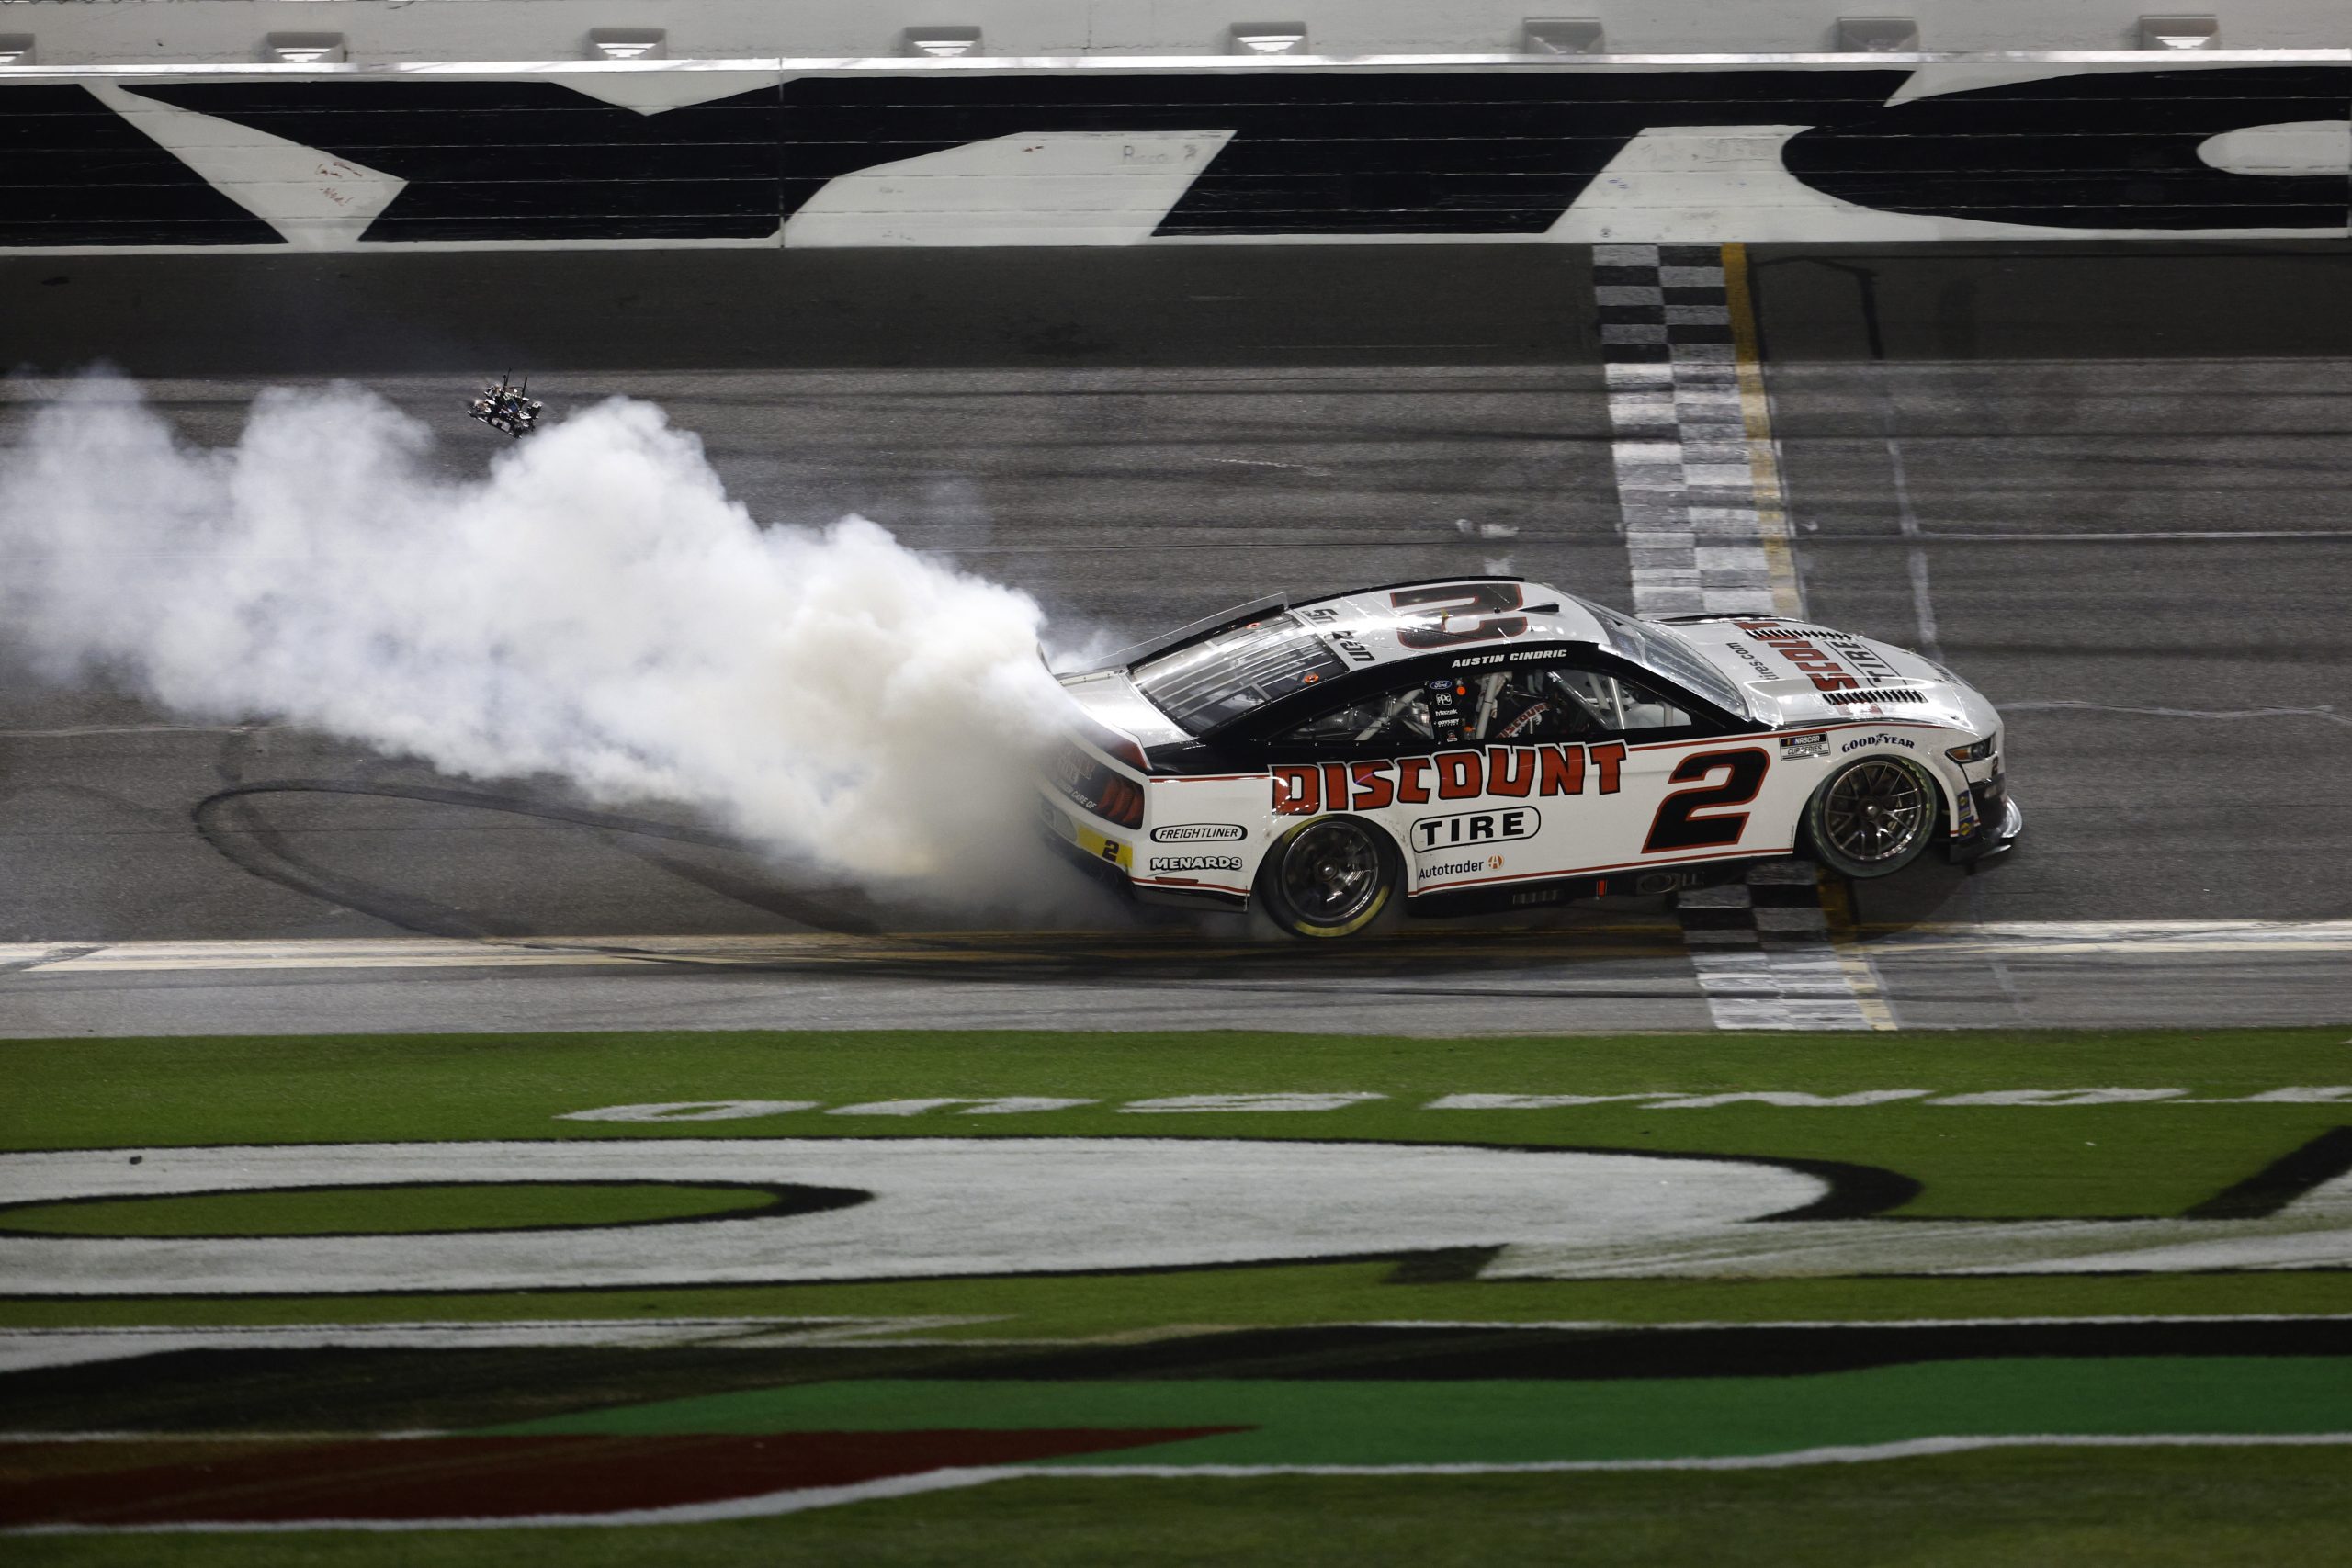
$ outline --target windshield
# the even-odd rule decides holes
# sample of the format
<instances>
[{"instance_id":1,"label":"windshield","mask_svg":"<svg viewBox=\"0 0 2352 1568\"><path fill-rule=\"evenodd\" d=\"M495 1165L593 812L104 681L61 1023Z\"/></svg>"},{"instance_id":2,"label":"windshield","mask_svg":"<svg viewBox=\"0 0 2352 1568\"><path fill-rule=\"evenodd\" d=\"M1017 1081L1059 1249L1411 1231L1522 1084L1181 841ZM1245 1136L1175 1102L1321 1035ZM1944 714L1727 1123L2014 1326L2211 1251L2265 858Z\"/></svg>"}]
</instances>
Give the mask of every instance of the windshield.
<instances>
[{"instance_id":1,"label":"windshield","mask_svg":"<svg viewBox=\"0 0 2352 1568\"><path fill-rule=\"evenodd\" d=\"M1188 731L1197 736L1277 699L1344 672L1347 664L1328 648L1318 634L1292 614L1283 611L1135 666L1131 676L1146 697Z\"/></svg>"},{"instance_id":2,"label":"windshield","mask_svg":"<svg viewBox=\"0 0 2352 1568\"><path fill-rule=\"evenodd\" d=\"M1606 607L1585 602L1602 626L1614 650L1622 656L1679 683L1736 717L1753 716L1737 688L1690 645L1665 628L1635 621Z\"/></svg>"}]
</instances>

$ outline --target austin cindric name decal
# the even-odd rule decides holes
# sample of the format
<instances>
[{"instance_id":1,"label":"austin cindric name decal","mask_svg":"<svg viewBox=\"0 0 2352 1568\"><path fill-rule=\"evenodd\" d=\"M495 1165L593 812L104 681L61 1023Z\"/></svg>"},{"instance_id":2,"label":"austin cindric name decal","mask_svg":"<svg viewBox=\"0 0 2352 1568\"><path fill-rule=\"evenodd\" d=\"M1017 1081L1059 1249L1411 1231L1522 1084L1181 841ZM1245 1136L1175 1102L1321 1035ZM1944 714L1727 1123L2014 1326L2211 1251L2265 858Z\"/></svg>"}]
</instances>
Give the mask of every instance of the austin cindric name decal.
<instances>
[{"instance_id":1,"label":"austin cindric name decal","mask_svg":"<svg viewBox=\"0 0 2352 1568\"><path fill-rule=\"evenodd\" d=\"M1309 764L1279 764L1271 769L1273 808L1277 814L1308 816L1326 810L1372 810L1397 804L1419 804L1433 800L1467 800L1488 795L1516 797L1575 795L1586 793L1589 784L1600 795L1617 794L1627 750L1623 741L1589 745L1562 743L1461 750L1401 759Z\"/></svg>"}]
</instances>

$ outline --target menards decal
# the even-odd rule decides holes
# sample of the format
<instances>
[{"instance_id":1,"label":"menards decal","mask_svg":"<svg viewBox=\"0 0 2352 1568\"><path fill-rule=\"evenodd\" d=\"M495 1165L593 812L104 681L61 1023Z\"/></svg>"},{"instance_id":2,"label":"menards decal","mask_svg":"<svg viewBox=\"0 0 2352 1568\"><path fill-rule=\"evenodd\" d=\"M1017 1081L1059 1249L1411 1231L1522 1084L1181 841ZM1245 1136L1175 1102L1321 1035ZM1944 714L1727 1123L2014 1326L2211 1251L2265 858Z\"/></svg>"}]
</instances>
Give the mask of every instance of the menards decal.
<instances>
[{"instance_id":1,"label":"menards decal","mask_svg":"<svg viewBox=\"0 0 2352 1568\"><path fill-rule=\"evenodd\" d=\"M1272 769L1273 810L1285 815L1313 815L1325 810L1365 810L1439 800L1468 800L1489 795L1516 797L1577 795L1591 788L1600 795L1618 794L1628 748L1621 740L1590 745L1562 743L1450 750L1427 756L1340 763L1278 764Z\"/></svg>"},{"instance_id":2,"label":"menards decal","mask_svg":"<svg viewBox=\"0 0 2352 1568\"><path fill-rule=\"evenodd\" d=\"M1868 1089L1832 1094L1772 1089L1691 1092L1663 1090L1610 1093L1449 1093L1419 1105L1421 1111L1539 1111L1615 1105L1648 1111L1720 1109L1733 1107L1853 1110L1902 1103L1943 1107L2066 1108L2117 1105L2265 1105L2352 1104L2352 1086L2286 1086L2237 1096L2197 1098L2186 1088L2093 1087L2015 1089L1953 1092L1911 1088ZM1025 1096L915 1097L831 1105L814 1100L721 1100L624 1104L559 1113L558 1120L632 1122L732 1122L816 1111L837 1116L917 1117L937 1111L970 1115L1035 1114L1110 1104L1099 1099ZM1371 1090L1185 1094L1125 1101L1114 1107L1120 1114L1325 1113L1391 1098Z\"/></svg>"}]
</instances>

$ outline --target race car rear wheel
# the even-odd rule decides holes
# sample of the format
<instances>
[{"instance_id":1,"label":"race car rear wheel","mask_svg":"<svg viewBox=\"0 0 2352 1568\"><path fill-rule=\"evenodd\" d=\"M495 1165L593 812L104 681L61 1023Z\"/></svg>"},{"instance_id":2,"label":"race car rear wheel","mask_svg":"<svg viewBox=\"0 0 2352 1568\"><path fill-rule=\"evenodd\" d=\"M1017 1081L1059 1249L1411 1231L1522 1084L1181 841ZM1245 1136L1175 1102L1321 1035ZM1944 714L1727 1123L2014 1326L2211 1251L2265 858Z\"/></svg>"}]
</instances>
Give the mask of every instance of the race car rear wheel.
<instances>
[{"instance_id":1,"label":"race car rear wheel","mask_svg":"<svg viewBox=\"0 0 2352 1568\"><path fill-rule=\"evenodd\" d=\"M1873 755L1849 763L1826 781L1808 804L1805 823L1814 857L1835 871L1850 878L1871 878L1892 874L1916 861L1933 840L1941 812L1937 784L1917 764L1897 757Z\"/></svg>"},{"instance_id":2,"label":"race car rear wheel","mask_svg":"<svg viewBox=\"0 0 2352 1568\"><path fill-rule=\"evenodd\" d=\"M1330 939L1346 936L1368 927L1391 903L1398 878L1396 851L1385 833L1370 822L1351 817L1325 817L1302 825L1283 837L1267 854L1258 882L1261 902L1275 923L1293 935Z\"/></svg>"}]
</instances>

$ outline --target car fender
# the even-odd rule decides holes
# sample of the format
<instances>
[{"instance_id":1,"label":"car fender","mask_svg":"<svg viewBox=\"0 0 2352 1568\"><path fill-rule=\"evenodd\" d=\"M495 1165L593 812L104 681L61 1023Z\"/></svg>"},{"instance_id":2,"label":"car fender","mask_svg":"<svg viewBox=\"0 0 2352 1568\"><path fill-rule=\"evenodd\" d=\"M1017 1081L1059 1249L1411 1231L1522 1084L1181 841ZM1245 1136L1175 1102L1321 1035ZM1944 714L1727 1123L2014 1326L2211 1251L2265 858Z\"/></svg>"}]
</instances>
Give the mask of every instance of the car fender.
<instances>
[{"instance_id":1,"label":"car fender","mask_svg":"<svg viewBox=\"0 0 2352 1568\"><path fill-rule=\"evenodd\" d=\"M1963 770L1945 755L1946 745L1968 739L1963 731L1914 723L1843 735L1832 729L1829 753L1803 808L1809 813L1812 799L1825 782L1848 763L1870 756L1889 756L1918 764L1935 784L1939 796L1939 816L1946 838L1961 831L1958 800L1967 788Z\"/></svg>"}]
</instances>

